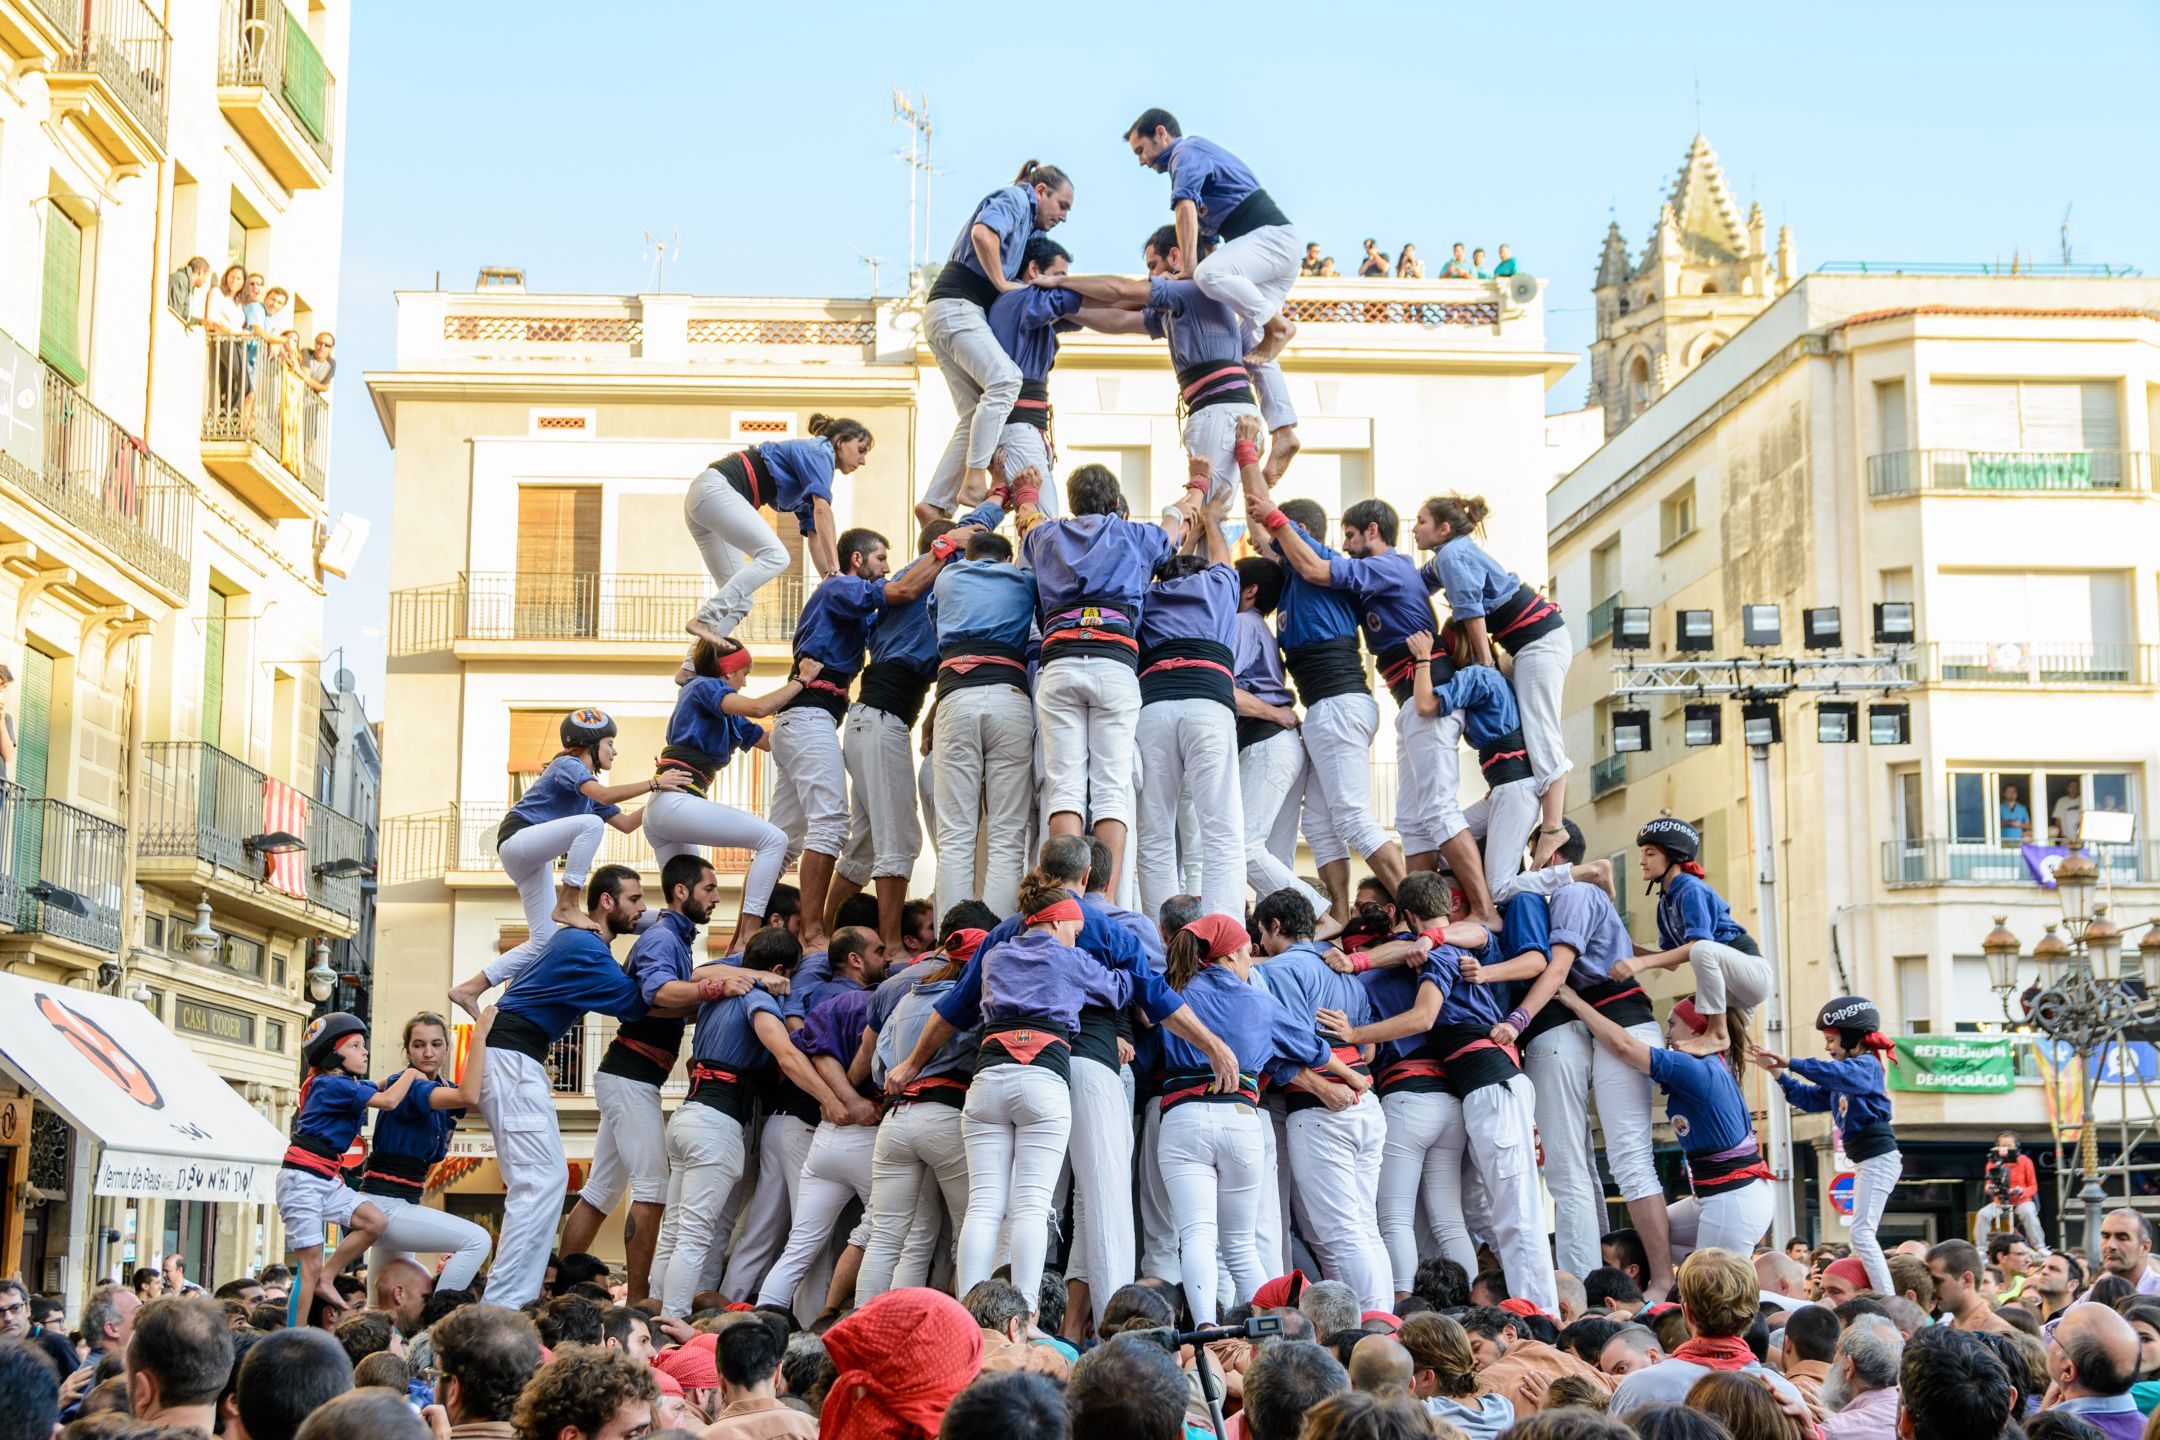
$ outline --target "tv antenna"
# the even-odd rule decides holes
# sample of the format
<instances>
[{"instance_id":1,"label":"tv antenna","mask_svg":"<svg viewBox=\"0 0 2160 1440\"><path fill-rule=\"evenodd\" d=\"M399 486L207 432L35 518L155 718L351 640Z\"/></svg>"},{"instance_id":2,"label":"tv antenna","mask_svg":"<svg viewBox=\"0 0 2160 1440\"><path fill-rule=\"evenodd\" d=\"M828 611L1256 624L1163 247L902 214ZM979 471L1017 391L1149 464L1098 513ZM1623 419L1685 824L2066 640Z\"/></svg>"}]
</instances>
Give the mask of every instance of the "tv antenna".
<instances>
[{"instance_id":1,"label":"tv antenna","mask_svg":"<svg viewBox=\"0 0 2160 1440\"><path fill-rule=\"evenodd\" d=\"M894 151L894 157L905 163L909 171L909 234L907 263L911 273L929 259L932 183L936 170L933 163L934 126L924 93L918 89L912 97L898 87L893 88L891 122L905 124L910 132L906 151ZM918 247L918 229L922 237Z\"/></svg>"},{"instance_id":2,"label":"tv antenna","mask_svg":"<svg viewBox=\"0 0 2160 1440\"><path fill-rule=\"evenodd\" d=\"M671 260L680 260L680 231L675 229L669 241L663 242L650 230L643 230L644 247L642 261L650 267L650 293L663 293L665 265Z\"/></svg>"},{"instance_id":3,"label":"tv antenna","mask_svg":"<svg viewBox=\"0 0 2160 1440\"><path fill-rule=\"evenodd\" d=\"M2070 220L2074 202L2067 203L2059 228L2059 237L2061 252L2061 263L2067 267L2072 263L2073 251L2069 238Z\"/></svg>"},{"instance_id":4,"label":"tv antenna","mask_svg":"<svg viewBox=\"0 0 2160 1440\"><path fill-rule=\"evenodd\" d=\"M860 262L869 267L872 278L872 299L876 302L881 297L880 278L881 268L885 261L884 257L868 254L851 245L850 249L856 254Z\"/></svg>"}]
</instances>

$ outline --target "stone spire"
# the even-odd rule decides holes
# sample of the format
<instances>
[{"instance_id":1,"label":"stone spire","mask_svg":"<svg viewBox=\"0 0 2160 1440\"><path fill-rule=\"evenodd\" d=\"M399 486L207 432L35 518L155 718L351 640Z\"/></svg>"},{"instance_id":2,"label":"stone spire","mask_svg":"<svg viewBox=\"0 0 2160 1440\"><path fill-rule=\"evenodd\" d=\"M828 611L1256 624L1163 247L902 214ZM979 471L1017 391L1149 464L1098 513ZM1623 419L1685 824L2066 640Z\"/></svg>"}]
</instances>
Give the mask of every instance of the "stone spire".
<instances>
[{"instance_id":1,"label":"stone spire","mask_svg":"<svg viewBox=\"0 0 2160 1440\"><path fill-rule=\"evenodd\" d=\"M1749 235L1716 156L1704 134L1696 134L1668 199L1687 249L1710 260L1737 259L1751 253Z\"/></svg>"},{"instance_id":2,"label":"stone spire","mask_svg":"<svg viewBox=\"0 0 2160 1440\"><path fill-rule=\"evenodd\" d=\"M1595 284L1602 287L1624 283L1629 274L1629 263L1626 246L1617 221L1609 222Z\"/></svg>"}]
</instances>

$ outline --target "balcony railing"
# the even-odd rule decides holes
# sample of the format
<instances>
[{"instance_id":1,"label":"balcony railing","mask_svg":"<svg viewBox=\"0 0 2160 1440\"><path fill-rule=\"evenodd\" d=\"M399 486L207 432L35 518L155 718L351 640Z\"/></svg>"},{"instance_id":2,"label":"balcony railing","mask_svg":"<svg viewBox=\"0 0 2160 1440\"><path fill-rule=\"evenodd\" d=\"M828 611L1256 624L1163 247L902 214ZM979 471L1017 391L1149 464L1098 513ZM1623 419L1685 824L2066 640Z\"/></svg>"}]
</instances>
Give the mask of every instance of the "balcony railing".
<instances>
[{"instance_id":1,"label":"balcony railing","mask_svg":"<svg viewBox=\"0 0 2160 1440\"><path fill-rule=\"evenodd\" d=\"M596 573L552 575L470 573L449 584L398 591L391 596L391 654L410 655L447 649L460 640L595 641L689 643L683 626L712 593L710 578L703 575ZM800 614L804 581L800 573L788 573L758 590L749 613L732 634L744 643L789 643Z\"/></svg>"},{"instance_id":2,"label":"balcony railing","mask_svg":"<svg viewBox=\"0 0 2160 1440\"><path fill-rule=\"evenodd\" d=\"M1623 753L1616 753L1596 761L1591 768L1591 799L1597 799L1627 784L1627 755Z\"/></svg>"},{"instance_id":3,"label":"balcony railing","mask_svg":"<svg viewBox=\"0 0 2160 1440\"><path fill-rule=\"evenodd\" d=\"M121 901L125 863L125 827L57 800L35 797L14 783L0 782L0 926L21 933L49 934L117 956L121 940Z\"/></svg>"},{"instance_id":4,"label":"balcony railing","mask_svg":"<svg viewBox=\"0 0 2160 1440\"><path fill-rule=\"evenodd\" d=\"M2150 453L2126 451L1990 451L1963 449L1914 449L1888 452L1867 457L1869 496L1878 499L1926 493L2046 492L2061 493L2141 494L2150 492L2154 458Z\"/></svg>"},{"instance_id":5,"label":"balcony railing","mask_svg":"<svg viewBox=\"0 0 2160 1440\"><path fill-rule=\"evenodd\" d=\"M1940 683L2021 686L2051 684L2147 686L2160 683L2160 646L2119 642L2068 643L2015 640L1978 640L1930 642L1923 650L1923 679Z\"/></svg>"},{"instance_id":6,"label":"balcony railing","mask_svg":"<svg viewBox=\"0 0 2160 1440\"><path fill-rule=\"evenodd\" d=\"M178 472L91 403L59 373L46 366L43 378L43 466L34 472L0 453L0 473L71 528L171 596L188 593L195 510L195 490Z\"/></svg>"},{"instance_id":7,"label":"balcony railing","mask_svg":"<svg viewBox=\"0 0 2160 1440\"><path fill-rule=\"evenodd\" d=\"M204 742L154 742L144 745L144 805L138 852L142 858L191 858L279 886L274 875L280 858L248 850L246 840L280 831L296 835L306 843L295 868L304 881L302 893L284 892L354 919L361 915L361 875L324 873L340 861L364 863L369 843L362 823L287 787L274 787L265 774Z\"/></svg>"},{"instance_id":8,"label":"balcony railing","mask_svg":"<svg viewBox=\"0 0 2160 1440\"><path fill-rule=\"evenodd\" d=\"M1623 604L1623 597L1617 592L1600 601L1591 608L1588 617L1588 642L1594 644L1608 637L1611 633L1617 611Z\"/></svg>"},{"instance_id":9,"label":"balcony railing","mask_svg":"<svg viewBox=\"0 0 2160 1440\"><path fill-rule=\"evenodd\" d=\"M280 360L268 342L250 336L209 335L202 438L206 442L250 442L268 453L318 500L326 494L328 444L328 407L323 396L302 382L297 372Z\"/></svg>"},{"instance_id":10,"label":"balcony railing","mask_svg":"<svg viewBox=\"0 0 2160 1440\"><path fill-rule=\"evenodd\" d=\"M146 0L84 0L70 5L65 24L80 42L55 62L55 73L96 75L111 90L139 126L162 151L166 139L168 97L166 84L169 34Z\"/></svg>"},{"instance_id":11,"label":"balcony railing","mask_svg":"<svg viewBox=\"0 0 2160 1440\"><path fill-rule=\"evenodd\" d=\"M1883 884L1892 887L1956 885L1981 885L2031 887L2036 883L2018 846L1926 838L1885 841L1881 851ZM2104 880L2114 883L2144 883L2160 880L2160 843L2148 840L2119 845L2095 844L2083 847L2101 867Z\"/></svg>"},{"instance_id":12,"label":"balcony railing","mask_svg":"<svg viewBox=\"0 0 2160 1440\"><path fill-rule=\"evenodd\" d=\"M335 82L301 20L277 0L228 0L222 15L218 79L220 86L256 86L274 94L279 104L326 166L332 161L332 129L335 113Z\"/></svg>"}]
</instances>

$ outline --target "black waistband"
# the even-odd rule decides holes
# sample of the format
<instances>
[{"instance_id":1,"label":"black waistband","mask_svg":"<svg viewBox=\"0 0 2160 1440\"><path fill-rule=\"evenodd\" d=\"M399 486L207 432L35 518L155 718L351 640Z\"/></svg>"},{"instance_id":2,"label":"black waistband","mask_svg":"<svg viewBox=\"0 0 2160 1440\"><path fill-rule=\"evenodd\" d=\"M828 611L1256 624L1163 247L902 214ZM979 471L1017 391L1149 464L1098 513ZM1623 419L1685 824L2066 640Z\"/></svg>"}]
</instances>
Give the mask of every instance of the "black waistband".
<instances>
[{"instance_id":1,"label":"black waistband","mask_svg":"<svg viewBox=\"0 0 2160 1440\"><path fill-rule=\"evenodd\" d=\"M1288 219L1264 189L1257 188L1224 216L1218 228L1219 234L1225 240L1235 239L1256 229L1289 224Z\"/></svg>"},{"instance_id":2,"label":"black waistband","mask_svg":"<svg viewBox=\"0 0 2160 1440\"><path fill-rule=\"evenodd\" d=\"M1369 693L1358 642L1354 634L1283 650L1284 665L1301 703L1309 708L1318 701L1344 694Z\"/></svg>"},{"instance_id":3,"label":"black waistband","mask_svg":"<svg viewBox=\"0 0 2160 1440\"><path fill-rule=\"evenodd\" d=\"M1655 1013L1649 997L1637 980L1609 980L1600 984L1579 988L1578 993L1614 1023L1626 1027L1655 1021Z\"/></svg>"},{"instance_id":4,"label":"black waistband","mask_svg":"<svg viewBox=\"0 0 2160 1440\"><path fill-rule=\"evenodd\" d=\"M644 1019L621 1022L597 1067L598 1072L654 1086L665 1085L674 1068L687 1024L684 1019ZM659 1054L666 1055L666 1064L660 1063Z\"/></svg>"},{"instance_id":5,"label":"black waistband","mask_svg":"<svg viewBox=\"0 0 2160 1440\"><path fill-rule=\"evenodd\" d=\"M350 1146L332 1148L330 1143L314 1136L291 1134L288 1139L291 1147L328 1160L341 1162Z\"/></svg>"},{"instance_id":6,"label":"black waistband","mask_svg":"<svg viewBox=\"0 0 2160 1440\"><path fill-rule=\"evenodd\" d=\"M751 1113L754 1096L752 1087L739 1076L729 1079L714 1075L699 1076L700 1064L693 1059L691 1088L685 1100L714 1108L739 1121L747 1121Z\"/></svg>"},{"instance_id":7,"label":"black waistband","mask_svg":"<svg viewBox=\"0 0 2160 1440\"><path fill-rule=\"evenodd\" d=\"M425 1181L434 1164L426 1158L371 1151L365 1163L358 1188L361 1192L414 1201L418 1200L425 1194Z\"/></svg>"},{"instance_id":8,"label":"black waistband","mask_svg":"<svg viewBox=\"0 0 2160 1440\"><path fill-rule=\"evenodd\" d=\"M985 1024L975 1062L975 1073L1008 1065L1027 1065L1046 1069L1062 1077L1069 1077L1075 1037L1074 1032L1049 1022L1023 1017Z\"/></svg>"},{"instance_id":9,"label":"black waistband","mask_svg":"<svg viewBox=\"0 0 2160 1440\"><path fill-rule=\"evenodd\" d=\"M999 291L992 282L961 261L948 261L940 270L928 300L961 299L974 304L986 311L998 299Z\"/></svg>"},{"instance_id":10,"label":"black waistband","mask_svg":"<svg viewBox=\"0 0 2160 1440\"><path fill-rule=\"evenodd\" d=\"M816 680L805 684L796 696L783 705L783 711L805 708L817 708L831 715L837 724L843 721L850 702L850 691L856 677L854 673L842 674L826 667Z\"/></svg>"},{"instance_id":11,"label":"black waistband","mask_svg":"<svg viewBox=\"0 0 2160 1440\"><path fill-rule=\"evenodd\" d=\"M768 466L761 455L759 446L754 445L714 461L710 467L722 475L743 499L755 506L770 506L775 494L775 485Z\"/></svg>"},{"instance_id":12,"label":"black waistband","mask_svg":"<svg viewBox=\"0 0 2160 1440\"><path fill-rule=\"evenodd\" d=\"M1096 656L1113 658L1137 670L1138 652L1135 632L1140 600L1124 596L1083 596L1071 601L1042 606L1044 640L1040 657L1042 665L1067 656Z\"/></svg>"},{"instance_id":13,"label":"black waistband","mask_svg":"<svg viewBox=\"0 0 2160 1440\"><path fill-rule=\"evenodd\" d=\"M1258 1076L1240 1074L1238 1090L1217 1092L1211 1089L1215 1079L1211 1072L1171 1072L1164 1077L1161 1087L1161 1111L1166 1115L1172 1110L1186 1104L1242 1104L1256 1107L1259 1103Z\"/></svg>"},{"instance_id":14,"label":"black waistband","mask_svg":"<svg viewBox=\"0 0 2160 1440\"><path fill-rule=\"evenodd\" d=\"M1409 704L1414 693L1414 663L1406 643L1399 642L1382 648L1376 656L1376 664L1398 705ZM1427 663L1435 690L1447 684L1454 676L1456 668L1451 660L1436 652Z\"/></svg>"},{"instance_id":15,"label":"black waistband","mask_svg":"<svg viewBox=\"0 0 2160 1440\"><path fill-rule=\"evenodd\" d=\"M1079 1027L1074 1039L1073 1053L1076 1058L1093 1061L1116 1073L1121 1067L1118 1051L1119 1038L1130 1039L1130 1024L1127 1010L1095 1006L1082 1007L1078 1017Z\"/></svg>"},{"instance_id":16,"label":"black waistband","mask_svg":"<svg viewBox=\"0 0 2160 1440\"><path fill-rule=\"evenodd\" d=\"M1486 618L1488 634L1492 640L1510 653L1516 653L1533 641L1562 628L1565 620L1557 605L1541 597L1527 585L1521 585L1515 595L1497 607Z\"/></svg>"},{"instance_id":17,"label":"black waistband","mask_svg":"<svg viewBox=\"0 0 2160 1440\"><path fill-rule=\"evenodd\" d=\"M935 679L936 670L924 670L902 661L872 661L861 673L861 683L856 697L859 704L890 713L911 728L920 715L924 701Z\"/></svg>"},{"instance_id":18,"label":"black waistband","mask_svg":"<svg viewBox=\"0 0 2160 1440\"><path fill-rule=\"evenodd\" d=\"M1236 719L1237 744L1240 751L1278 736L1294 733L1271 718L1241 715Z\"/></svg>"},{"instance_id":19,"label":"black waistband","mask_svg":"<svg viewBox=\"0 0 2160 1440\"><path fill-rule=\"evenodd\" d=\"M1489 1042L1489 1025L1438 1024L1430 1033L1429 1048L1443 1060L1448 1091L1458 1099L1464 1099L1482 1089L1505 1084L1521 1072L1519 1064L1508 1052Z\"/></svg>"},{"instance_id":20,"label":"black waistband","mask_svg":"<svg viewBox=\"0 0 2160 1440\"><path fill-rule=\"evenodd\" d=\"M1201 639L1164 641L1143 651L1139 659L1141 704L1196 698L1214 701L1235 711L1232 648L1217 641Z\"/></svg>"},{"instance_id":21,"label":"black waistband","mask_svg":"<svg viewBox=\"0 0 2160 1440\"><path fill-rule=\"evenodd\" d=\"M1738 1190L1756 1181L1772 1178L1751 1134L1749 1149L1744 1153L1714 1159L1692 1155L1686 1156L1687 1173L1693 1193L1701 1198Z\"/></svg>"},{"instance_id":22,"label":"black waistband","mask_svg":"<svg viewBox=\"0 0 2160 1440\"><path fill-rule=\"evenodd\" d=\"M985 686L1009 685L1026 693L1028 676L1025 653L1020 647L985 640L956 642L942 648L936 678L936 691L941 698L954 691Z\"/></svg>"},{"instance_id":23,"label":"black waistband","mask_svg":"<svg viewBox=\"0 0 2160 1440\"><path fill-rule=\"evenodd\" d=\"M765 1104L768 1118L774 1115L786 1115L813 1127L822 1122L822 1112L818 1102L806 1092L796 1086L776 1067L767 1067L761 1071L759 1093Z\"/></svg>"},{"instance_id":24,"label":"black waistband","mask_svg":"<svg viewBox=\"0 0 2160 1440\"><path fill-rule=\"evenodd\" d=\"M702 798L724 763L719 756L685 745L665 745L658 758L660 763L690 773L694 781L691 791Z\"/></svg>"},{"instance_id":25,"label":"black waistband","mask_svg":"<svg viewBox=\"0 0 2160 1440\"><path fill-rule=\"evenodd\" d=\"M1024 424L1047 432L1050 425L1051 413L1049 405L1047 380L1023 378L1016 403L1008 417L1007 424Z\"/></svg>"},{"instance_id":26,"label":"black waistband","mask_svg":"<svg viewBox=\"0 0 2160 1440\"><path fill-rule=\"evenodd\" d=\"M1872 1124L1843 1132L1843 1148L1848 1158L1854 1161L1869 1160L1895 1151L1900 1148L1893 1128L1889 1121L1878 1121Z\"/></svg>"},{"instance_id":27,"label":"black waistband","mask_svg":"<svg viewBox=\"0 0 2160 1440\"><path fill-rule=\"evenodd\" d=\"M488 1044L491 1049L524 1055L544 1066L555 1038L522 1013L499 1010L490 1030Z\"/></svg>"},{"instance_id":28,"label":"black waistband","mask_svg":"<svg viewBox=\"0 0 2160 1440\"><path fill-rule=\"evenodd\" d=\"M1520 728L1489 744L1479 746L1477 751L1481 771L1488 786L1495 789L1505 784L1532 778L1534 772L1529 762L1526 741Z\"/></svg>"},{"instance_id":29,"label":"black waistband","mask_svg":"<svg viewBox=\"0 0 2160 1440\"><path fill-rule=\"evenodd\" d=\"M1250 376L1241 358L1233 357L1199 362L1179 368L1176 373L1180 396L1180 411L1185 414L1225 404L1257 405L1257 400Z\"/></svg>"}]
</instances>

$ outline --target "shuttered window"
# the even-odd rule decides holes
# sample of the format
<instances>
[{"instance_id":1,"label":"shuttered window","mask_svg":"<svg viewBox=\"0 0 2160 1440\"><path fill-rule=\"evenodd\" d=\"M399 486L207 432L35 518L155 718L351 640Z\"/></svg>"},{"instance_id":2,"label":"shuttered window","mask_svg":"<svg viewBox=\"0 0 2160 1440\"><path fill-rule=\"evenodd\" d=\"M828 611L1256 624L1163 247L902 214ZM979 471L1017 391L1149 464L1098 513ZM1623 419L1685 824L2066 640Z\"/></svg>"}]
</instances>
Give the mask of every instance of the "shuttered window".
<instances>
[{"instance_id":1,"label":"shuttered window","mask_svg":"<svg viewBox=\"0 0 2160 1440\"><path fill-rule=\"evenodd\" d=\"M2121 447L2121 430L2115 383L2106 381L1939 381L1934 383L1932 424L1939 447L1988 452L2030 452L2115 451Z\"/></svg>"},{"instance_id":2,"label":"shuttered window","mask_svg":"<svg viewBox=\"0 0 2160 1440\"><path fill-rule=\"evenodd\" d=\"M512 775L537 776L561 752L560 727L564 712L547 711L510 711L509 718L508 770Z\"/></svg>"},{"instance_id":3,"label":"shuttered window","mask_svg":"<svg viewBox=\"0 0 2160 1440\"><path fill-rule=\"evenodd\" d=\"M204 624L204 649L200 730L202 740L213 747L222 748L222 716L229 603L228 595L212 586L207 593Z\"/></svg>"},{"instance_id":4,"label":"shuttered window","mask_svg":"<svg viewBox=\"0 0 2160 1440\"><path fill-rule=\"evenodd\" d=\"M514 633L521 638L589 638L597 634L597 576L601 566L601 489L596 486L525 486L519 488Z\"/></svg>"},{"instance_id":5,"label":"shuttered window","mask_svg":"<svg viewBox=\"0 0 2160 1440\"><path fill-rule=\"evenodd\" d=\"M50 654L28 646L23 653L14 780L27 798L42 798L48 793L51 725L55 661ZM42 879L43 835L46 807L38 804L16 805L6 844L6 869L22 908L20 914L3 917L21 926L35 926L40 902L26 893Z\"/></svg>"},{"instance_id":6,"label":"shuttered window","mask_svg":"<svg viewBox=\"0 0 2160 1440\"><path fill-rule=\"evenodd\" d=\"M82 228L55 203L46 202L46 228L40 349L41 357L74 384L81 385L86 377L80 329L80 294L83 239Z\"/></svg>"}]
</instances>

